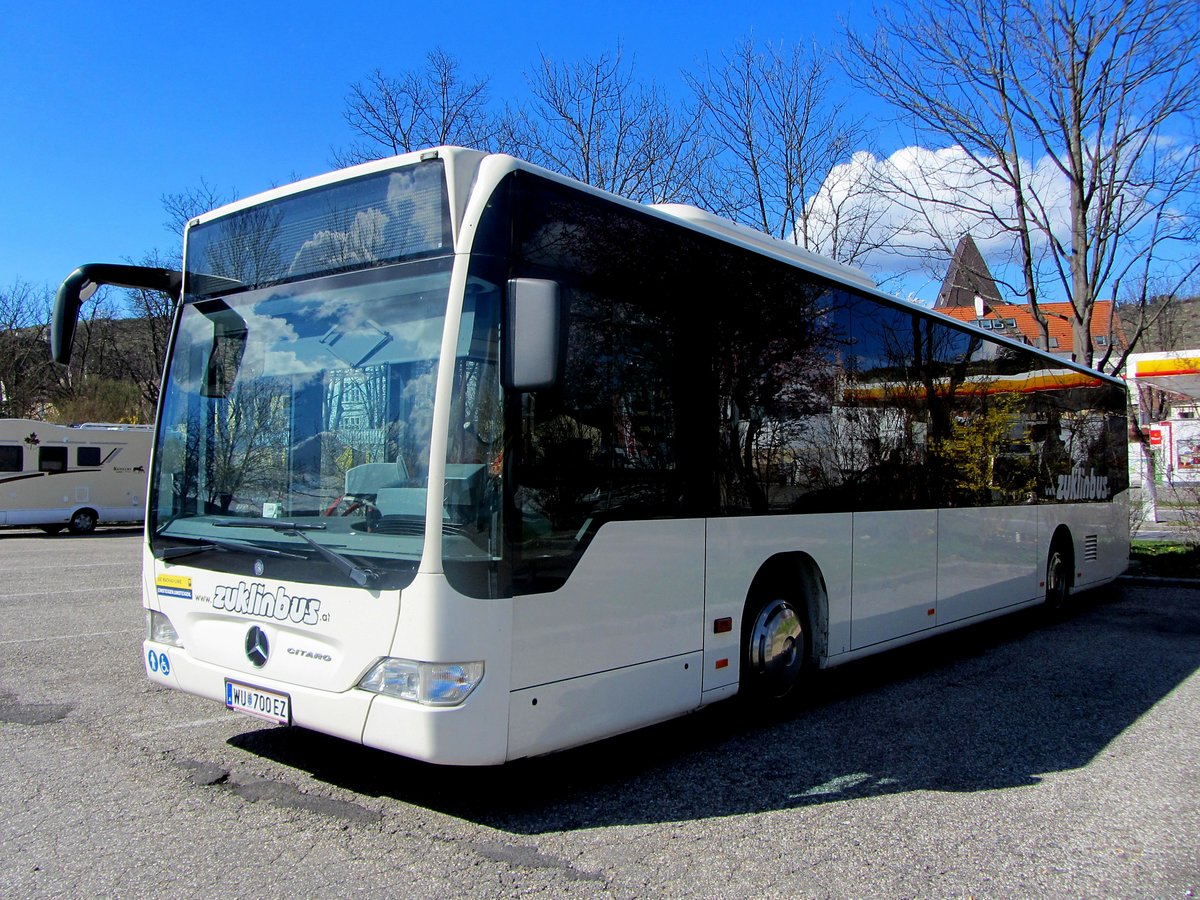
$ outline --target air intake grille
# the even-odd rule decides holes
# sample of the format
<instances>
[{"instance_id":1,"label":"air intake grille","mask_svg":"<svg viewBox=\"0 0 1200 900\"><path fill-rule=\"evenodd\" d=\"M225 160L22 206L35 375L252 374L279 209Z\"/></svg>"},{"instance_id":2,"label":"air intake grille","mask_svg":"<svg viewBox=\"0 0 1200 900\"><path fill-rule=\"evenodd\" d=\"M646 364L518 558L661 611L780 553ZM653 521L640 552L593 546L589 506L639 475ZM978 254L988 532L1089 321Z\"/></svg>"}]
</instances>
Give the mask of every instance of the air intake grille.
<instances>
[{"instance_id":1,"label":"air intake grille","mask_svg":"<svg viewBox=\"0 0 1200 900\"><path fill-rule=\"evenodd\" d=\"M1088 561L1096 561L1098 554L1098 535L1089 535L1084 537L1084 559Z\"/></svg>"}]
</instances>

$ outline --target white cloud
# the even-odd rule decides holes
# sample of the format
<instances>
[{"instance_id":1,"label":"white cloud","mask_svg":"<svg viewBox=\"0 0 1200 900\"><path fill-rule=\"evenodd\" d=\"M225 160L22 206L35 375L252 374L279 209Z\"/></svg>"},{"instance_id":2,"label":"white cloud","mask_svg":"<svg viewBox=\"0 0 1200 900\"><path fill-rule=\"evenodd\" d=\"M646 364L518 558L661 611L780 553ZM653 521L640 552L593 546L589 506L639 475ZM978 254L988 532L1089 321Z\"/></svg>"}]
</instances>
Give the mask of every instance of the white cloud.
<instances>
[{"instance_id":1,"label":"white cloud","mask_svg":"<svg viewBox=\"0 0 1200 900\"><path fill-rule=\"evenodd\" d=\"M377 208L370 208L356 212L352 223L344 230L320 230L306 241L296 253L291 265L291 272L310 272L374 262L379 258L384 245L384 233L389 217Z\"/></svg>"},{"instance_id":2,"label":"white cloud","mask_svg":"<svg viewBox=\"0 0 1200 900\"><path fill-rule=\"evenodd\" d=\"M867 151L857 152L849 162L833 168L808 206L810 220L817 224L813 235L822 251L846 260L855 246L854 262L878 277L923 271L927 283L936 272L944 272L953 249L962 235L970 232L990 266L1002 269L1012 256L1015 241L1002 225L1016 220L1012 189L986 170L997 162L994 158L975 161L959 146L937 149L909 145L882 159ZM1068 198L1066 182L1048 156L1035 161L1021 160L1029 189L1046 210L1056 236L1068 235ZM1045 237L1036 236L1035 253L1045 248Z\"/></svg>"}]
</instances>

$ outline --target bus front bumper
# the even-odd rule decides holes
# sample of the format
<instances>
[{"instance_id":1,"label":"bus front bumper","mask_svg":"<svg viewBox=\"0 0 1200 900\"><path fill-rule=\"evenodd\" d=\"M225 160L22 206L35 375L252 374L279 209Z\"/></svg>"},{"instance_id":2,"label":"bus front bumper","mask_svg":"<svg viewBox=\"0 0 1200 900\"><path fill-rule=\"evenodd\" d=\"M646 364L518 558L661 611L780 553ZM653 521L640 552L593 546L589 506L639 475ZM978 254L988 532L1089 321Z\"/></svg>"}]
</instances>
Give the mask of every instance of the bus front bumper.
<instances>
[{"instance_id":1,"label":"bus front bumper","mask_svg":"<svg viewBox=\"0 0 1200 900\"><path fill-rule=\"evenodd\" d=\"M447 765L491 765L505 762L508 742L508 692L503 684L489 682L487 676L461 706L444 708L432 707L356 688L341 692L323 691L228 670L192 659L186 649L146 640L143 644L143 660L148 678L155 683L230 705L230 684L236 686L234 707L253 719L242 698L248 696L261 701L259 721L291 724L425 762Z\"/></svg>"}]
</instances>

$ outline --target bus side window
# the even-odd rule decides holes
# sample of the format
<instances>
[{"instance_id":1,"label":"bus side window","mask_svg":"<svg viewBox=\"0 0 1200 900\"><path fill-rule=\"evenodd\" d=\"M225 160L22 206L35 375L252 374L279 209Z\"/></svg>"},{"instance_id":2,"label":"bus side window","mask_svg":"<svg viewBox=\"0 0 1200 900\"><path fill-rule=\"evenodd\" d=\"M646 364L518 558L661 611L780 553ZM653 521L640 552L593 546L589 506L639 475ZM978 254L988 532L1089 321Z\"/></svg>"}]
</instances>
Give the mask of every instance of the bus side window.
<instances>
[{"instance_id":1,"label":"bus side window","mask_svg":"<svg viewBox=\"0 0 1200 900\"><path fill-rule=\"evenodd\" d=\"M23 470L23 454L21 446L4 446L0 448L0 472L19 472Z\"/></svg>"},{"instance_id":2,"label":"bus side window","mask_svg":"<svg viewBox=\"0 0 1200 900\"><path fill-rule=\"evenodd\" d=\"M39 471L50 473L56 473L65 472L67 468L67 447L39 447Z\"/></svg>"},{"instance_id":3,"label":"bus side window","mask_svg":"<svg viewBox=\"0 0 1200 900\"><path fill-rule=\"evenodd\" d=\"M97 447L77 447L76 464L80 467L97 467L101 465L101 449Z\"/></svg>"}]
</instances>

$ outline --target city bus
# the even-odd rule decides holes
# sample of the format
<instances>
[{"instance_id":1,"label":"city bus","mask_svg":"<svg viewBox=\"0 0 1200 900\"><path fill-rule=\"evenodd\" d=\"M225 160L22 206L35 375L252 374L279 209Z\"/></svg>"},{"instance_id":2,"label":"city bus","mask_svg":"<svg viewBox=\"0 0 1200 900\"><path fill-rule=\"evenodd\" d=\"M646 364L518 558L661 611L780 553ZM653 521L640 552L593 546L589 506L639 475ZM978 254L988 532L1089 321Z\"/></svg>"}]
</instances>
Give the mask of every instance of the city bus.
<instances>
[{"instance_id":1,"label":"city bus","mask_svg":"<svg viewBox=\"0 0 1200 900\"><path fill-rule=\"evenodd\" d=\"M1122 382L882 293L866 275L692 207L639 205L504 155L445 147L369 163L279 188L197 217L186 229L182 272L93 264L74 271L58 294L52 352L65 359L79 303L101 282L178 291L153 450L142 583L148 630L143 649L148 679L274 723L303 727L432 763L480 766L549 753L666 720L740 694L754 711L805 697L814 672L1032 605L1066 603L1072 592L1114 580L1128 561L1126 395Z\"/></svg>"}]
</instances>

